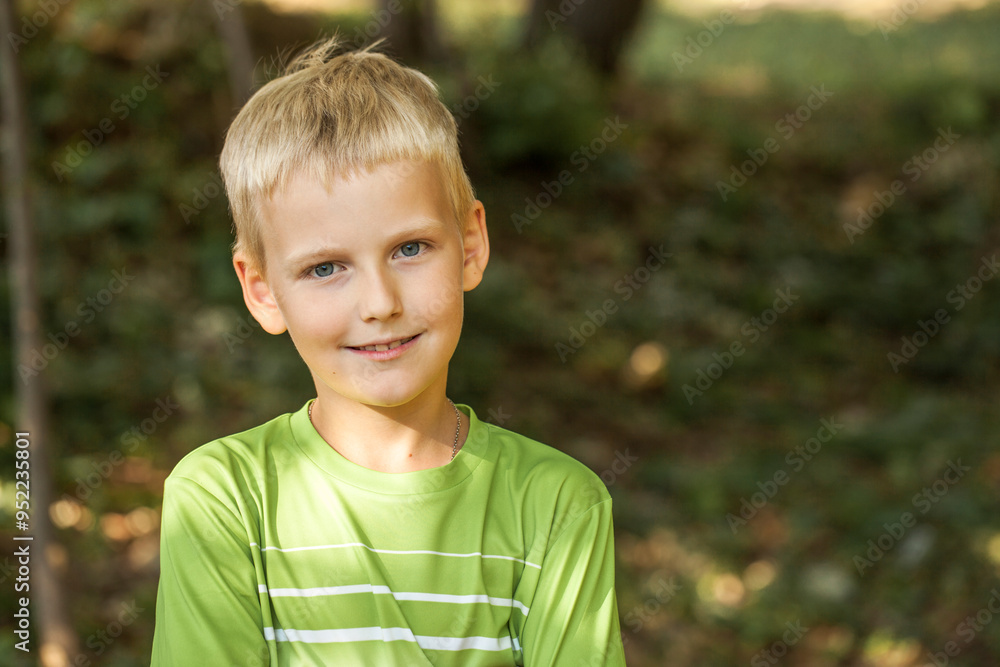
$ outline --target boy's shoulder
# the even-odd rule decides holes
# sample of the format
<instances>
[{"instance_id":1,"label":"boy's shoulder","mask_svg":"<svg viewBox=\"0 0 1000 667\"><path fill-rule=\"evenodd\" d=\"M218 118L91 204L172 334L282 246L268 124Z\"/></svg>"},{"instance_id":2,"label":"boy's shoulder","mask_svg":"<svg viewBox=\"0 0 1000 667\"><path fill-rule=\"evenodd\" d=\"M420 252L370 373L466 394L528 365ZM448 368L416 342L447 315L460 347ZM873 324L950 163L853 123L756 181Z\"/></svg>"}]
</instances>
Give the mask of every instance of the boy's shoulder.
<instances>
[{"instance_id":1,"label":"boy's shoulder","mask_svg":"<svg viewBox=\"0 0 1000 667\"><path fill-rule=\"evenodd\" d=\"M590 499L592 505L610 498L607 487L597 474L581 461L555 447L492 423L480 422L488 435L498 464L512 489L522 491L529 487L548 493L557 492L561 496L572 496L580 500Z\"/></svg>"},{"instance_id":2,"label":"boy's shoulder","mask_svg":"<svg viewBox=\"0 0 1000 667\"><path fill-rule=\"evenodd\" d=\"M264 423L227 436L220 437L197 447L182 457L168 476L167 480L184 478L206 487L232 478L238 471L243 478L255 478L266 466L266 457L275 455L265 450L275 443L286 441L292 437L290 425L291 413L286 413L275 417Z\"/></svg>"}]
</instances>

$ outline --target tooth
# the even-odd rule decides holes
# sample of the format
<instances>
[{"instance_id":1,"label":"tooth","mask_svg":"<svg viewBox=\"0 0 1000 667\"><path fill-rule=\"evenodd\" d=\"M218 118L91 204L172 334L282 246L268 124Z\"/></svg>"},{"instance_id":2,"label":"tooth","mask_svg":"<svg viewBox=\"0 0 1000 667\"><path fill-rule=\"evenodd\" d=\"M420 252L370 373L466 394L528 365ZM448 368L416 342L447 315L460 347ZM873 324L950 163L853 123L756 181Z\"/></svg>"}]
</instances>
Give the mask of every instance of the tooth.
<instances>
[{"instance_id":1,"label":"tooth","mask_svg":"<svg viewBox=\"0 0 1000 667\"><path fill-rule=\"evenodd\" d=\"M388 345L384 345L378 344L380 345L375 345L376 352L377 351L385 351L388 349Z\"/></svg>"}]
</instances>

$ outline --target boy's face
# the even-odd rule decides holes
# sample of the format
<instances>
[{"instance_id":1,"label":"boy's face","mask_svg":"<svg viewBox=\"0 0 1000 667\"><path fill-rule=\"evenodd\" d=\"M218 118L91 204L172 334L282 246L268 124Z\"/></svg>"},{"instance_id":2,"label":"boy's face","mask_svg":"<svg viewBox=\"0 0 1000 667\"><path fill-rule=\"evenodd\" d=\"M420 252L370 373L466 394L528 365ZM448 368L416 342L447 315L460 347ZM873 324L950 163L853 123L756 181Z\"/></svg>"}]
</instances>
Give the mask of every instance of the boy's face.
<instances>
[{"instance_id":1,"label":"boy's face","mask_svg":"<svg viewBox=\"0 0 1000 667\"><path fill-rule=\"evenodd\" d=\"M294 177L284 191L277 192L263 207L262 237L267 269L263 275L240 254L233 257L248 308L264 329L274 335L287 331L313 375L321 398L331 391L347 399L370 405L389 407L406 404L433 386L444 390L448 364L458 342L463 319L463 293L478 285L490 254L482 204L477 200L461 231L455 220L437 168L423 163L396 162L348 179L335 179L329 192L317 181L301 175Z\"/></svg>"}]
</instances>

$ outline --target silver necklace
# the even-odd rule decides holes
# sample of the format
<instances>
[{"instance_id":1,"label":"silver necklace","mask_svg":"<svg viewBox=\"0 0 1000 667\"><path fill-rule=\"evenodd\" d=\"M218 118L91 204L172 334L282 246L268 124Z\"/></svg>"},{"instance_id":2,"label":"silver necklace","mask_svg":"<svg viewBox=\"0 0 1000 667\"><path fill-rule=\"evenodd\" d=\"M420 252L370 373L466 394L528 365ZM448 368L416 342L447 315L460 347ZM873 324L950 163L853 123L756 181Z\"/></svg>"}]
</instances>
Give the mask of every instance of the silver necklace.
<instances>
[{"instance_id":1,"label":"silver necklace","mask_svg":"<svg viewBox=\"0 0 1000 667\"><path fill-rule=\"evenodd\" d=\"M457 447L460 433L461 423L461 414L460 412L451 399L447 399L455 412L457 421L451 457L450 461L455 458L457 451ZM308 409L308 418L312 424L312 411L314 403L310 402Z\"/></svg>"}]
</instances>

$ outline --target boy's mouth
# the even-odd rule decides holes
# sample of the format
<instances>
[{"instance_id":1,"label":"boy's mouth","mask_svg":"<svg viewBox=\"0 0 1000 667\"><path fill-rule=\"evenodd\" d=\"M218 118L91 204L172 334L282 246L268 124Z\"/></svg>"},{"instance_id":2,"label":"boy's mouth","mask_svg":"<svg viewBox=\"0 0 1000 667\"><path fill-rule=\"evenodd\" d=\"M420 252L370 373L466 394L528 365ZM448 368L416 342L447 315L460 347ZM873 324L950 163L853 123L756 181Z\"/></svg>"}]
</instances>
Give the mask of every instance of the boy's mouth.
<instances>
[{"instance_id":1,"label":"boy's mouth","mask_svg":"<svg viewBox=\"0 0 1000 667\"><path fill-rule=\"evenodd\" d=\"M417 337L416 335L405 338L399 339L386 343L378 343L361 346L348 346L352 349L364 351L385 351L393 349L407 343Z\"/></svg>"}]
</instances>

